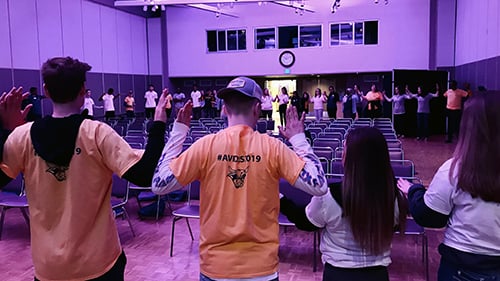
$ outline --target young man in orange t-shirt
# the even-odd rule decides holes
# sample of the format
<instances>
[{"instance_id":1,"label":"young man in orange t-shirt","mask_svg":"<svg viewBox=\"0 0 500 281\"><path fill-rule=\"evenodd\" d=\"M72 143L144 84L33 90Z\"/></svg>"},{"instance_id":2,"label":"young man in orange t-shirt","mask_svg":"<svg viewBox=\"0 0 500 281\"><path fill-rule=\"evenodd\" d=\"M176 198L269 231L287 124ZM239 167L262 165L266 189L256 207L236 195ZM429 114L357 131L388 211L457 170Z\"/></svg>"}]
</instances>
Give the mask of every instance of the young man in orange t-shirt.
<instances>
[{"instance_id":1,"label":"young man in orange t-shirt","mask_svg":"<svg viewBox=\"0 0 500 281\"><path fill-rule=\"evenodd\" d=\"M453 79L450 83L450 88L443 95L447 98L446 113L447 111L447 137L445 141L447 143L451 143L455 134L458 136L461 118L462 108L462 99L468 96L468 94L466 91L457 88L457 82Z\"/></svg>"},{"instance_id":2,"label":"young man in orange t-shirt","mask_svg":"<svg viewBox=\"0 0 500 281\"><path fill-rule=\"evenodd\" d=\"M130 118L136 117L134 111L135 101L132 90L131 89L128 93L127 97L125 97L124 102L126 112L126 116Z\"/></svg>"},{"instance_id":3,"label":"young man in orange t-shirt","mask_svg":"<svg viewBox=\"0 0 500 281\"><path fill-rule=\"evenodd\" d=\"M260 115L261 88L252 80L246 77L238 77L230 82L226 88L218 92L218 97L224 100L223 112L228 116L228 128L197 140L191 147L181 154L183 142L189 129L191 110L190 102L179 112L168 142L157 167L152 184L153 191L158 194L165 194L178 189L196 180L200 180L200 280L241 280L278 280L279 214L279 179L283 178L295 186L313 195L321 195L327 192L327 185L325 175L318 157L314 154L304 134L304 114L300 120L294 107L288 108L286 128L280 128L281 133L293 146L293 151L278 139L254 131Z\"/></svg>"},{"instance_id":4,"label":"young man in orange t-shirt","mask_svg":"<svg viewBox=\"0 0 500 281\"><path fill-rule=\"evenodd\" d=\"M68 57L50 59L43 64L41 72L43 77L45 94L53 101L53 112L51 116L17 127L9 136L4 146L0 175L0 187L22 172L24 176L26 193L29 205L32 257L35 270L35 280L123 280L126 258L120 243L111 207L111 189L113 173L140 186L146 186L150 184L155 167L164 146L165 122L165 96L161 97L155 113L155 121L149 133L148 143L143 154L134 150L110 127L104 123L87 119L80 115L80 109L84 101L86 72L91 69L90 65Z\"/></svg>"}]
</instances>

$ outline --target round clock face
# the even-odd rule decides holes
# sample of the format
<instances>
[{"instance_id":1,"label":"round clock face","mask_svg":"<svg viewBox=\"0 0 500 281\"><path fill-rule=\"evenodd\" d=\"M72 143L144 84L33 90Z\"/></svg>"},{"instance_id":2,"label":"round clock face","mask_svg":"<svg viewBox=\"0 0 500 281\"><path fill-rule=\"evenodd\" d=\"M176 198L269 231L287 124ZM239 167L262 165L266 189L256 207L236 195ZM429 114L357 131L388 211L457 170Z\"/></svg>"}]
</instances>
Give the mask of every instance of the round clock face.
<instances>
[{"instance_id":1,"label":"round clock face","mask_svg":"<svg viewBox=\"0 0 500 281\"><path fill-rule=\"evenodd\" d=\"M285 51L281 53L279 59L280 64L284 67L289 67L293 65L295 61L295 57L293 53L289 51Z\"/></svg>"}]
</instances>

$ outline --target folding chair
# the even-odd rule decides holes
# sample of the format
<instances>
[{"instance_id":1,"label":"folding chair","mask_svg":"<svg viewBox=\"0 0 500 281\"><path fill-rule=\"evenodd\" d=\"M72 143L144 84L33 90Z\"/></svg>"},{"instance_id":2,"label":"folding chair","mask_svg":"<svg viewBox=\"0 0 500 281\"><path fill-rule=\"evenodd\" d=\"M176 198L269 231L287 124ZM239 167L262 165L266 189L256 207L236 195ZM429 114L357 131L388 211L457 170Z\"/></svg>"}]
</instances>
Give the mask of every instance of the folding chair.
<instances>
[{"instance_id":1,"label":"folding chair","mask_svg":"<svg viewBox=\"0 0 500 281\"><path fill-rule=\"evenodd\" d=\"M318 157L322 157L327 159L330 160L334 158L334 150L330 147L313 147L313 151Z\"/></svg>"},{"instance_id":2,"label":"folding chair","mask_svg":"<svg viewBox=\"0 0 500 281\"><path fill-rule=\"evenodd\" d=\"M414 164L412 161L408 160L391 160L391 165L393 169L394 175L395 177L410 178L414 178L415 176L415 169Z\"/></svg>"},{"instance_id":3,"label":"folding chair","mask_svg":"<svg viewBox=\"0 0 500 281\"><path fill-rule=\"evenodd\" d=\"M424 263L424 271L425 277L427 281L429 280L429 268L428 245L428 239L424 228L416 223L413 218L407 218L405 231L402 233L405 235L414 235L421 238L422 240L422 263ZM398 231L396 231L396 233L401 233Z\"/></svg>"},{"instance_id":4,"label":"folding chair","mask_svg":"<svg viewBox=\"0 0 500 281\"><path fill-rule=\"evenodd\" d=\"M281 178L279 186L280 193L281 193L291 200L296 204L300 206L307 206L313 196L303 191L292 186L285 180ZM320 230L313 232L313 272L317 272L317 256L319 252ZM280 226L288 227L296 225L289 221L287 217L280 213L278 217L278 221Z\"/></svg>"},{"instance_id":5,"label":"folding chair","mask_svg":"<svg viewBox=\"0 0 500 281\"><path fill-rule=\"evenodd\" d=\"M402 149L395 149L391 148L390 150L389 148L389 154L390 160L404 160L404 155Z\"/></svg>"},{"instance_id":6,"label":"folding chair","mask_svg":"<svg viewBox=\"0 0 500 281\"><path fill-rule=\"evenodd\" d=\"M28 204L26 196L24 193L24 184L23 175L19 174L18 176L5 186L2 189L0 193L0 208L1 212L0 221L0 241L1 239L2 233L5 216L8 209L19 208L23 216L28 227L28 229L30 225L28 212Z\"/></svg>"},{"instance_id":7,"label":"folding chair","mask_svg":"<svg viewBox=\"0 0 500 281\"><path fill-rule=\"evenodd\" d=\"M189 219L200 219L200 208L198 204L192 204L191 200L196 199L194 200L199 200L200 188L200 181L195 181L188 185L188 200L186 205L172 212L173 217L172 224L171 238L170 251L170 257L174 256L173 255L174 237L175 229L175 225L178 220L185 218L189 231L192 240L194 241L194 237L189 223Z\"/></svg>"},{"instance_id":8,"label":"folding chair","mask_svg":"<svg viewBox=\"0 0 500 281\"><path fill-rule=\"evenodd\" d=\"M129 216L127 211L125 207L128 201L129 189L129 182L115 174L113 174L112 181L111 205L113 212L114 218L120 216L124 219L126 219L133 235L135 237L136 235L134 230Z\"/></svg>"},{"instance_id":9,"label":"folding chair","mask_svg":"<svg viewBox=\"0 0 500 281\"><path fill-rule=\"evenodd\" d=\"M340 146L340 140L336 139L322 138L317 137L319 138L314 139L313 143L313 147L329 147L333 149L334 150L338 147Z\"/></svg>"}]
</instances>

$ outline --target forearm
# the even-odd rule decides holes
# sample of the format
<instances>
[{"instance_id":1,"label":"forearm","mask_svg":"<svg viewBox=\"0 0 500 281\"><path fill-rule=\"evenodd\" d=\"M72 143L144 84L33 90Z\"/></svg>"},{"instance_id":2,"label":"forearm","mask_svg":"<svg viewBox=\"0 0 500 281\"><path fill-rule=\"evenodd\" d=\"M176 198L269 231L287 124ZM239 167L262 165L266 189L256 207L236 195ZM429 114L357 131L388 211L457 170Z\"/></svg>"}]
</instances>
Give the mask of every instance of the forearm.
<instances>
[{"instance_id":1,"label":"forearm","mask_svg":"<svg viewBox=\"0 0 500 281\"><path fill-rule=\"evenodd\" d=\"M448 221L449 216L435 211L430 208L425 204L424 200L424 196L426 189L422 185L416 184L409 189L408 196L410 212L415 220L418 224L425 227L436 228L441 228L446 226Z\"/></svg>"},{"instance_id":2,"label":"forearm","mask_svg":"<svg viewBox=\"0 0 500 281\"><path fill-rule=\"evenodd\" d=\"M146 146L145 151L141 159L122 176L129 181L139 186L144 186L146 187L150 185L152 180L153 174L155 170L156 165L161 155L163 149L165 145L165 131L166 123L159 121L155 121L152 126L150 130L148 138L148 142Z\"/></svg>"},{"instance_id":3,"label":"forearm","mask_svg":"<svg viewBox=\"0 0 500 281\"><path fill-rule=\"evenodd\" d=\"M294 202L290 200L285 197L280 199L280 212L284 214L288 219L289 221L294 223L296 227L302 230L309 231L314 231L320 229L312 224L307 217L305 211L305 207L301 207L297 206Z\"/></svg>"},{"instance_id":4,"label":"forearm","mask_svg":"<svg viewBox=\"0 0 500 281\"><path fill-rule=\"evenodd\" d=\"M166 194L184 187L178 182L170 168L170 162L182 152L182 147L189 129L190 128L181 123L175 122L171 132L169 140L164 148L155 170L152 182L152 191L157 194Z\"/></svg>"},{"instance_id":5,"label":"forearm","mask_svg":"<svg viewBox=\"0 0 500 281\"><path fill-rule=\"evenodd\" d=\"M301 133L290 138L289 141L292 145L294 150L306 163L300 173L299 177L293 185L298 188L312 195L317 195L317 196L325 194L328 190L326 178L320 160L314 153L312 148L306 140L305 134Z\"/></svg>"}]
</instances>

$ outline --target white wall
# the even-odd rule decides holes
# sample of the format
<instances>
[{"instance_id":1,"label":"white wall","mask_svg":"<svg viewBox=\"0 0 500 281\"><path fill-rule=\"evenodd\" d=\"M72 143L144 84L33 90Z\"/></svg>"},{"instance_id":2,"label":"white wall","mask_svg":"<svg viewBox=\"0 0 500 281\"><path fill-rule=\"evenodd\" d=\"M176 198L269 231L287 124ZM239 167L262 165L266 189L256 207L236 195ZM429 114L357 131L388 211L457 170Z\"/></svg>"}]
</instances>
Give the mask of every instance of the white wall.
<instances>
[{"instance_id":1,"label":"white wall","mask_svg":"<svg viewBox=\"0 0 500 281\"><path fill-rule=\"evenodd\" d=\"M153 18L151 19L147 19L148 33L149 60L149 71L151 75L161 75L163 70L162 69L162 54L161 47L162 49L161 30L161 22L160 18Z\"/></svg>"},{"instance_id":2,"label":"white wall","mask_svg":"<svg viewBox=\"0 0 500 281\"><path fill-rule=\"evenodd\" d=\"M141 17L83 0L0 0L0 56L0 68L27 69L39 69L42 63L52 56L71 56L87 62L93 67L91 72L139 74L148 74L146 27L146 19Z\"/></svg>"},{"instance_id":3,"label":"white wall","mask_svg":"<svg viewBox=\"0 0 500 281\"><path fill-rule=\"evenodd\" d=\"M436 67L450 67L454 66L454 48L455 44L454 40L455 34L455 0L437 0L437 15L436 38Z\"/></svg>"},{"instance_id":4,"label":"white wall","mask_svg":"<svg viewBox=\"0 0 500 281\"><path fill-rule=\"evenodd\" d=\"M499 16L500 12L500 4L498 0L478 0L474 1L466 0L457 0L457 18L456 58L455 65L457 66L472 62L478 61L500 55L500 39L499 32L500 20Z\"/></svg>"},{"instance_id":5,"label":"white wall","mask_svg":"<svg viewBox=\"0 0 500 281\"><path fill-rule=\"evenodd\" d=\"M278 49L268 50L254 50L254 28L285 25L308 24L323 24L323 48L304 48L292 49L296 56L296 63L291 69L292 74L334 73L376 71L389 71L395 68L414 69L427 69L429 65L429 0L406 0L390 1L389 5L384 5L382 0L378 5L372 1L360 0L342 1L342 6L338 12L333 15L330 11L332 1L309 1L316 6L317 13L306 13L302 16L295 14L294 10L272 4L259 6L255 3L251 4L235 4L232 10L227 4L222 10L238 14L239 18L221 16L218 20L213 13L184 7L167 7L167 34L169 77L253 75L281 75L285 71L278 61L278 56L283 50ZM379 44L370 46L340 46L330 47L330 37L329 24L333 22L354 21L364 20L379 20ZM227 53L206 53L206 29L247 28L247 51Z\"/></svg>"}]
</instances>

